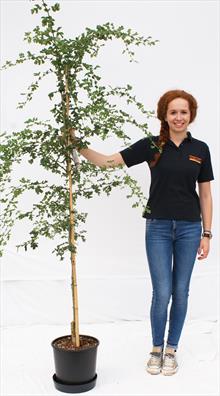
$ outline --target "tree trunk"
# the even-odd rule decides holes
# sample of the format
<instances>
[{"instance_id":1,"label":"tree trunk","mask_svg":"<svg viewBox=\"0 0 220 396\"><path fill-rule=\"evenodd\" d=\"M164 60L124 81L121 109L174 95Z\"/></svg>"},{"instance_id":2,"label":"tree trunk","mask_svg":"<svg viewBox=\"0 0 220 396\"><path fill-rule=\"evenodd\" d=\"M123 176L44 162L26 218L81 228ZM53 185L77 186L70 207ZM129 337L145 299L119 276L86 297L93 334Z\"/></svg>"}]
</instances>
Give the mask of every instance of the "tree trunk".
<instances>
[{"instance_id":1,"label":"tree trunk","mask_svg":"<svg viewBox=\"0 0 220 396\"><path fill-rule=\"evenodd\" d=\"M76 347L80 347L79 328L78 301L77 283L76 268L75 238L74 219L73 197L72 192L73 192L72 173L72 161L71 157L68 152L67 166L67 170L69 186L69 215L70 213L69 222L69 243L71 247L71 255L70 260L71 258L71 262L72 276L71 274L72 281L71 285L72 289L73 313L73 320L71 323L71 333L72 341ZM66 67L65 74L65 93L66 115L67 120L69 117L69 113L70 101L68 83L68 70ZM67 143L67 146L71 145L70 130L68 127Z\"/></svg>"}]
</instances>

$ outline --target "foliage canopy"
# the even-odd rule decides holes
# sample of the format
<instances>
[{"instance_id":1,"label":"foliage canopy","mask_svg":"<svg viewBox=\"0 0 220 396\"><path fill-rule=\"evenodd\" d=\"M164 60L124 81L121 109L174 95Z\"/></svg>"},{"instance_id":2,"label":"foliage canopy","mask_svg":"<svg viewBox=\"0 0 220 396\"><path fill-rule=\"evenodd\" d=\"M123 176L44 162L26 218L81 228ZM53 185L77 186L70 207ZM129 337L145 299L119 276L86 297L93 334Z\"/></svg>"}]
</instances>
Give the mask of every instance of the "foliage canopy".
<instances>
[{"instance_id":1,"label":"foliage canopy","mask_svg":"<svg viewBox=\"0 0 220 396\"><path fill-rule=\"evenodd\" d=\"M128 108L131 104L146 118L152 117L155 112L146 110L143 104L138 101L132 91L132 86L128 84L124 87L103 86L99 72L100 66L93 61L98 56L100 48L109 40L118 39L125 45L123 51L128 57L130 62L135 61L134 46L154 46L158 40L153 40L150 36L146 38L122 26L115 27L113 23L106 23L95 28L86 28L84 33L72 39L65 38L61 27L56 26L54 15L60 8L60 3L49 5L43 0L33 6L31 13L40 15L41 24L25 34L24 39L27 43L40 46L37 53L30 52L20 53L15 61L7 61L1 69L6 69L30 61L35 65L34 80L28 88L26 93L22 93L24 100L17 105L22 110L26 104L31 101L42 80L52 73L56 78L56 88L47 94L52 104L51 110L52 117L51 121L41 121L35 115L24 122L24 129L10 133L1 133L0 157L1 162L0 187L1 218L2 230L0 240L2 251L10 237L13 225L19 220L28 219L31 225L30 237L17 247L37 249L41 237L53 238L58 237L63 241L52 250L63 260L65 252L76 252L76 245L71 244L68 236L70 228L69 215L70 196L69 196L67 163L71 165L71 176L74 187L72 194L74 213L75 240L80 239L85 240L85 231L82 227L88 213L80 212L76 208L77 198L82 197L90 199L96 194L110 194L113 188L118 187L131 189L127 196L134 198L133 207L140 205L144 208L146 204L144 196L138 184L124 169L98 168L82 159L77 167L73 160L73 150L88 147L92 136L97 136L104 140L115 135L126 147L130 142L130 137L124 132L128 123L141 130L144 136L152 136L148 129L148 122L140 123L123 107L114 104L114 97L119 98ZM11 177L13 166L19 163L25 158L30 165L37 163L50 173L58 175L61 183L51 183L50 178L42 180L22 177L16 185L11 185ZM19 209L19 201L23 193L29 190L34 192L39 199L32 205L32 209L27 211ZM70 128L77 129L80 139L75 143L69 139Z\"/></svg>"}]
</instances>

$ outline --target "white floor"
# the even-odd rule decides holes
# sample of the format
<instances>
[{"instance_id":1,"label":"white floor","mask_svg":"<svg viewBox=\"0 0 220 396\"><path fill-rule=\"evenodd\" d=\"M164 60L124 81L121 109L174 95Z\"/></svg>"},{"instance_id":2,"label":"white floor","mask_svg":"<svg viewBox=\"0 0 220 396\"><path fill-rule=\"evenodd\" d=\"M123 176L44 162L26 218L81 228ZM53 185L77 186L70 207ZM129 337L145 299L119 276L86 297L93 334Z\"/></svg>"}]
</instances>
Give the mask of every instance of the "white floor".
<instances>
[{"instance_id":1,"label":"white floor","mask_svg":"<svg viewBox=\"0 0 220 396\"><path fill-rule=\"evenodd\" d=\"M88 334L97 337L100 341L97 360L97 383L95 388L84 394L97 395L115 395L133 396L143 395L168 396L176 395L219 396L219 358L217 348L218 324L213 321L203 321L193 320L185 323L178 354L179 370L177 374L171 377L166 377L162 375L152 376L145 371L145 365L151 346L151 337L149 332L150 324L143 321L125 321L100 324L82 324L80 334ZM69 334L68 326L51 326L36 325L32 326L15 326L2 328L1 346L2 351L1 368L2 376L1 392L2 396L60 395L65 394L58 391L54 388L52 377L54 373L53 352L50 344L53 339L62 335Z\"/></svg>"}]
</instances>

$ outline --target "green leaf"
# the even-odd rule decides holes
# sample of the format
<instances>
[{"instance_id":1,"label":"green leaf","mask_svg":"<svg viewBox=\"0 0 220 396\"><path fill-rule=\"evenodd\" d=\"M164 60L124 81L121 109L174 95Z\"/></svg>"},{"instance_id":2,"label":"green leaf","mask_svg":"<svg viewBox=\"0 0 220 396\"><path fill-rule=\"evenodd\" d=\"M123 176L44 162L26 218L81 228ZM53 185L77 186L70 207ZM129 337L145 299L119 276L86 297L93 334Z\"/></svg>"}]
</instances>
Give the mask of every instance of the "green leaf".
<instances>
[{"instance_id":1,"label":"green leaf","mask_svg":"<svg viewBox=\"0 0 220 396\"><path fill-rule=\"evenodd\" d=\"M60 4L59 3L55 3L51 8L53 12L54 11L55 12L60 10Z\"/></svg>"},{"instance_id":2,"label":"green leaf","mask_svg":"<svg viewBox=\"0 0 220 396\"><path fill-rule=\"evenodd\" d=\"M43 8L39 5L35 5L31 10L32 15L33 14L36 13L36 14Z\"/></svg>"}]
</instances>

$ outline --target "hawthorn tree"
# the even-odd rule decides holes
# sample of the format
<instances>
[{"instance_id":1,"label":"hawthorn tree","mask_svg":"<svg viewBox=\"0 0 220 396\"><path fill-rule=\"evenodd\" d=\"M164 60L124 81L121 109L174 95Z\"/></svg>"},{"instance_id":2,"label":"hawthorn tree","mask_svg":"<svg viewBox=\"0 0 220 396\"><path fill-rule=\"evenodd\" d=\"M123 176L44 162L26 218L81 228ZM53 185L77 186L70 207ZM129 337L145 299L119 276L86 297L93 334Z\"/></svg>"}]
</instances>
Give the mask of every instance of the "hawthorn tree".
<instances>
[{"instance_id":1,"label":"hawthorn tree","mask_svg":"<svg viewBox=\"0 0 220 396\"><path fill-rule=\"evenodd\" d=\"M85 230L81 228L86 219L87 213L81 212L77 209L77 200L81 197L90 199L96 194L110 194L114 187L130 189L127 198L134 198L133 207L141 206L146 209L146 200L137 182L123 168L99 168L83 159L79 161L75 151L89 146L91 137L97 136L103 140L115 135L126 147L130 142L130 138L125 132L126 126L130 124L142 131L143 135L151 137L147 122L140 123L129 112L113 103L114 96L121 99L127 106L132 105L146 118L152 117L155 112L146 110L143 104L138 101L132 91L132 86L128 84L124 87L114 87L102 85L99 73L100 66L94 63L93 58L97 57L100 49L107 41L115 39L121 40L124 45L123 53L127 54L130 62L135 61L133 47L142 45L147 46L155 45L157 41L149 37L145 38L130 29L126 30L123 26L115 27L113 23L106 23L95 28L86 28L85 32L73 39L65 38L61 27L56 27L54 15L60 8L60 3L49 5L42 0L31 8L31 13L40 15L41 24L25 34L23 39L28 43L40 46L37 54L32 52L20 53L15 61L7 61L1 69L6 69L29 61L33 63L36 70L33 74L34 80L23 95L24 100L18 103L18 108L22 109L32 99L42 80L49 75L54 75L56 80L56 88L47 94L52 104L51 110L52 117L51 121L42 121L35 115L24 122L24 130L1 134L1 169L0 192L2 232L0 238L1 254L10 237L12 228L15 223L24 219L29 220L30 228L29 239L21 242L17 247L26 249L38 247L40 237L54 239L58 236L60 241L53 250L62 261L66 253L70 254L72 278L73 318L71 325L72 342L76 347L80 347L76 268L77 239L85 240ZM11 176L14 165L20 163L26 157L30 166L36 162L49 172L59 176L60 183L51 183L50 178L42 180L22 177L14 186L11 182ZM29 211L19 209L19 200L25 191L33 191L38 198ZM77 140L72 139L72 130L77 130L79 135ZM89 58L91 62L85 60Z\"/></svg>"}]
</instances>

